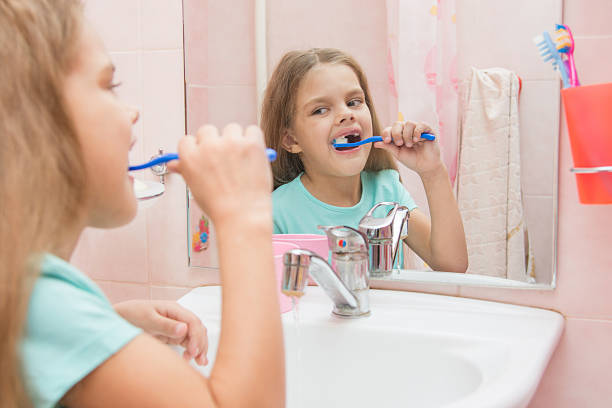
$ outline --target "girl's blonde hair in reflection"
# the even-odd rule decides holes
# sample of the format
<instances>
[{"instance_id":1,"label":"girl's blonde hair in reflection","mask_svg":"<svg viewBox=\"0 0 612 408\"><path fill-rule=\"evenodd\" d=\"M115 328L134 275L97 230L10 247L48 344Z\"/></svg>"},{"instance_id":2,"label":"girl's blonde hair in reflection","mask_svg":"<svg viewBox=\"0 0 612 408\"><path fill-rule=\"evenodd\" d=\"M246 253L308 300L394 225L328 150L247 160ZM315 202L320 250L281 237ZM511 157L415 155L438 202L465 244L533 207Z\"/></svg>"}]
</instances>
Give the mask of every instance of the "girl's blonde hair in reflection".
<instances>
[{"instance_id":1,"label":"girl's blonde hair in reflection","mask_svg":"<svg viewBox=\"0 0 612 408\"><path fill-rule=\"evenodd\" d=\"M77 135L65 106L63 92L64 80L75 60L83 20L81 0L0 0L0 123L0 272L0 395L2 407L23 407L32 405L24 384L18 350L23 335L30 292L38 273L42 252L57 252L67 233L82 214L80 202L84 199L85 170Z\"/></svg>"},{"instance_id":2,"label":"girl's blonde hair in reflection","mask_svg":"<svg viewBox=\"0 0 612 408\"><path fill-rule=\"evenodd\" d=\"M261 122L267 145L278 152L277 160L271 164L274 177L274 189L291 181L305 170L298 154L288 152L282 145L282 139L283 131L292 127L296 106L296 98L301 81L312 68L319 64L343 64L351 68L355 73L365 96L365 101L370 111L372 119L373 135L381 135L381 128L373 104L366 77L358 63L349 55L339 50L330 48L315 48L305 51L292 51L285 54L276 67L267 86L262 107ZM397 165L391 155L382 149L372 148L365 166L365 170L372 171L377 171L385 169L397 169Z\"/></svg>"}]
</instances>

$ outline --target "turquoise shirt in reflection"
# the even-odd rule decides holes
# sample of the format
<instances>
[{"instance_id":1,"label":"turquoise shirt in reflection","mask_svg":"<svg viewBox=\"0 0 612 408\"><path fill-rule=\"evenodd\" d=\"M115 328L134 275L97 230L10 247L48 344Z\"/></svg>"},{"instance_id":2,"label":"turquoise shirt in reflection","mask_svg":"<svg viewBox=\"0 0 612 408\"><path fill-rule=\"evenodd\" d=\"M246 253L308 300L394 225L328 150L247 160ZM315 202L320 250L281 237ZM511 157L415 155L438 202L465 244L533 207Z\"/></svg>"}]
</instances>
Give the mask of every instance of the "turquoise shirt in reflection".
<instances>
[{"instance_id":1,"label":"turquoise shirt in reflection","mask_svg":"<svg viewBox=\"0 0 612 408\"><path fill-rule=\"evenodd\" d=\"M316 226L323 225L329 226L342 225L357 228L360 220L376 203L387 201L396 202L407 207L411 210L418 208L412 197L399 180L399 173L395 170L390 169L376 172L363 171L361 174L362 190L361 200L353 207L339 207L327 204L314 197L304 186L300 180L303 173L290 182L279 187L273 192L273 210L274 234L325 234ZM381 208L382 214L375 214L375 216L384 216L387 209ZM400 251L399 265L403 265L403 258Z\"/></svg>"},{"instance_id":2,"label":"turquoise shirt in reflection","mask_svg":"<svg viewBox=\"0 0 612 408\"><path fill-rule=\"evenodd\" d=\"M43 257L40 276L35 282L28 306L25 335L21 345L21 355L24 378L28 392L35 408L49 408L58 406L58 401L76 384L120 349L142 331L133 326L118 315L103 293L94 282L64 260L48 254Z\"/></svg>"}]
</instances>

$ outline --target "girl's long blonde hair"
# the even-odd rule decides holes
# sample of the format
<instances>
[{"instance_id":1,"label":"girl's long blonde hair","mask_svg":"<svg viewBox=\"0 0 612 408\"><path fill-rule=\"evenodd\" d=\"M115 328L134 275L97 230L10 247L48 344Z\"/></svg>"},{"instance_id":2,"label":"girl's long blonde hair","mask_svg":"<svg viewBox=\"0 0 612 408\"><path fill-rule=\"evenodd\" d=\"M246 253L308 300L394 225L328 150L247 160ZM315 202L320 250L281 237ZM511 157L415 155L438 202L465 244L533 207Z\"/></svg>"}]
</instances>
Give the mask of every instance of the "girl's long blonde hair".
<instances>
[{"instance_id":1,"label":"girl's long blonde hair","mask_svg":"<svg viewBox=\"0 0 612 408\"><path fill-rule=\"evenodd\" d=\"M75 60L83 22L81 0L0 0L0 261L0 407L31 406L22 375L19 347L25 328L24 320L26 315L30 291L37 274L42 253L57 251L81 213L80 202L84 199L85 171L79 142L64 102L63 89L65 78Z\"/></svg>"},{"instance_id":2,"label":"girl's long blonde hair","mask_svg":"<svg viewBox=\"0 0 612 408\"><path fill-rule=\"evenodd\" d=\"M291 129L296 108L296 98L301 81L312 68L319 64L343 64L351 68L355 73L365 96L365 101L371 113L373 131L373 135L380 135L382 130L374 108L366 77L358 63L349 55L339 50L330 48L315 48L305 51L292 51L285 54L276 67L267 86L262 107L261 120L261 125L268 146L275 149L278 154L277 160L271 164L274 177L274 189L292 180L304 171L304 166L298 154L290 153L282 146L283 130ZM365 170L372 171L377 171L385 169L398 169L392 156L382 149L372 148L365 166Z\"/></svg>"}]
</instances>

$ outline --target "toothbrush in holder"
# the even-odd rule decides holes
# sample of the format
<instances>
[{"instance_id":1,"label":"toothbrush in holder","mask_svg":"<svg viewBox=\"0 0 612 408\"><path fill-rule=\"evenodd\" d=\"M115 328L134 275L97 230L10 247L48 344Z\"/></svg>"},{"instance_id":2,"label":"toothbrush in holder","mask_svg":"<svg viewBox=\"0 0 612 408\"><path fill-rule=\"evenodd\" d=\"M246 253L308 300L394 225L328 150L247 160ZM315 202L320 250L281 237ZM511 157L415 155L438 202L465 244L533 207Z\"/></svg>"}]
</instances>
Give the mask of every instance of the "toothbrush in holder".
<instances>
[{"instance_id":1,"label":"toothbrush in holder","mask_svg":"<svg viewBox=\"0 0 612 408\"><path fill-rule=\"evenodd\" d=\"M146 163L140 165L130 166L127 171L132 171L139 170L147 168L174 160L178 160L179 158L178 154L174 153L169 153L162 155L153 159ZM274 149L266 148L266 154L270 162L276 161L277 153Z\"/></svg>"},{"instance_id":2,"label":"toothbrush in holder","mask_svg":"<svg viewBox=\"0 0 612 408\"><path fill-rule=\"evenodd\" d=\"M384 139L380 136L373 136L362 140L351 143L336 143L336 140L332 143L333 147L337 148L354 147L369 143L380 142ZM425 140L431 141L435 140L435 135L428 133L422 133L421 138ZM343 137L342 139L347 139Z\"/></svg>"},{"instance_id":3,"label":"toothbrush in holder","mask_svg":"<svg viewBox=\"0 0 612 408\"><path fill-rule=\"evenodd\" d=\"M545 31L540 35L536 36L533 40L537 47L541 57L544 62L551 62L555 70L560 72L563 84L563 89L572 86L567 67L562 58L561 55L557 49L557 46L551 37L549 33Z\"/></svg>"}]
</instances>

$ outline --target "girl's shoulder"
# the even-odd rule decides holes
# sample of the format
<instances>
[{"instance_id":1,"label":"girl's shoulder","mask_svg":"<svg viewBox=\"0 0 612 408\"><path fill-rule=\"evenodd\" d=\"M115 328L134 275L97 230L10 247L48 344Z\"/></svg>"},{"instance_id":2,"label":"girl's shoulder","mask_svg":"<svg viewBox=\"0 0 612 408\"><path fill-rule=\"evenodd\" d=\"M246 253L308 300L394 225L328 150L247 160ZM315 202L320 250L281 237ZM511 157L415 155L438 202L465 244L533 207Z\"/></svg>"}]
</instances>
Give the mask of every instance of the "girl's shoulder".
<instances>
[{"instance_id":1,"label":"girl's shoulder","mask_svg":"<svg viewBox=\"0 0 612 408\"><path fill-rule=\"evenodd\" d=\"M69 263L52 255L43 256L39 276L34 284L29 301L26 319L26 328L21 347L22 364L29 392L35 406L55 406L62 396L84 377L140 333L142 331L121 318L98 286L90 279ZM58 378L58 372L63 373Z\"/></svg>"}]
</instances>

